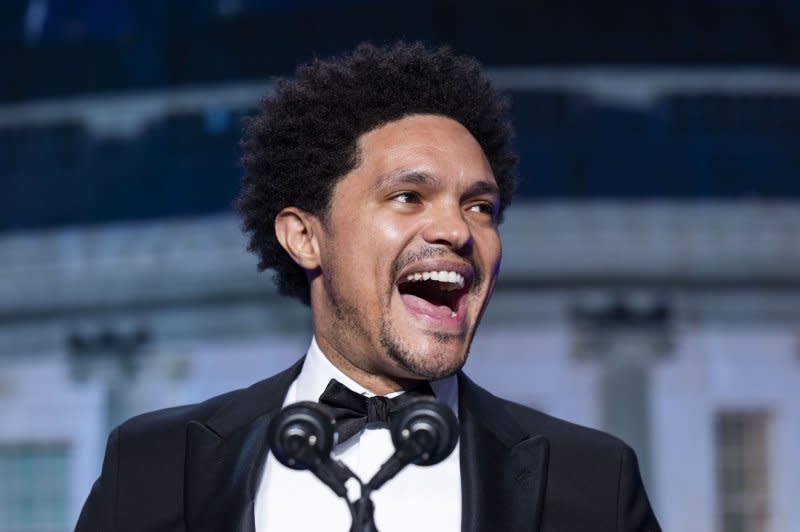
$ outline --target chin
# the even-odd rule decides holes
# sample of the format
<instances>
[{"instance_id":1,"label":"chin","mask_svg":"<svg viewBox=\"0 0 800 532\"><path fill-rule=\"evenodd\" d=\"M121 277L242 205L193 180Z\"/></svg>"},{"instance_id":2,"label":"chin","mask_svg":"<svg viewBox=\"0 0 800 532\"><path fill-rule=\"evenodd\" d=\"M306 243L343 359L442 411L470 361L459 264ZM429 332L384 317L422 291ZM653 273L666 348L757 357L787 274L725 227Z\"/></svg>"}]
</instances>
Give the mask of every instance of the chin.
<instances>
[{"instance_id":1,"label":"chin","mask_svg":"<svg viewBox=\"0 0 800 532\"><path fill-rule=\"evenodd\" d=\"M452 375L462 368L466 361L468 353L468 346L463 335L455 335L443 333L426 333L431 337L430 341L415 345L413 342L405 342L389 335L382 335L381 344L389 358L405 372L415 379L436 380Z\"/></svg>"}]
</instances>

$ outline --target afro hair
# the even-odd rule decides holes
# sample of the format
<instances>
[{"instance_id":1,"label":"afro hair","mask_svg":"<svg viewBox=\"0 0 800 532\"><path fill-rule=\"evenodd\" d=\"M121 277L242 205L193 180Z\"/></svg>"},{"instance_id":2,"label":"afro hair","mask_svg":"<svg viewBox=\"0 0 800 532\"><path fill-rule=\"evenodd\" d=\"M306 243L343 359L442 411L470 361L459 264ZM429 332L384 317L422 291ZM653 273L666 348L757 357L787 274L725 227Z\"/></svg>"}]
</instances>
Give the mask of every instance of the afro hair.
<instances>
[{"instance_id":1,"label":"afro hair","mask_svg":"<svg viewBox=\"0 0 800 532\"><path fill-rule=\"evenodd\" d=\"M500 214L509 205L514 189L516 156L510 148L511 130L507 100L496 93L475 59L454 55L449 48L429 49L420 43L400 43L388 47L379 47L366 43L359 45L351 54L329 60L317 60L298 68L295 79L278 81L275 91L261 101L259 114L245 120L242 163L244 171L237 207L243 219L243 229L250 237L248 249L259 257L259 270L275 269L274 279L280 292L309 304L309 288L305 271L293 261L276 239L274 224L277 214L287 206L294 206L324 218L336 182L358 165L357 141L362 135L387 123L414 114L436 114L454 119L470 131L482 148L491 166L500 191Z\"/></svg>"}]
</instances>

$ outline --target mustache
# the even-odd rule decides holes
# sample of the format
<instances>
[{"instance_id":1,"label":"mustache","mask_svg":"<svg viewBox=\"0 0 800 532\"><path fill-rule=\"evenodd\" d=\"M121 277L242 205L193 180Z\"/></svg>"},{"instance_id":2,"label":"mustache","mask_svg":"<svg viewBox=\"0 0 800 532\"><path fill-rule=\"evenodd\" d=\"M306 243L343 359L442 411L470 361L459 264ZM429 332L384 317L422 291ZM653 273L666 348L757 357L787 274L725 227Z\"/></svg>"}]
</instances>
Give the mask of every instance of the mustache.
<instances>
[{"instance_id":1,"label":"mustache","mask_svg":"<svg viewBox=\"0 0 800 532\"><path fill-rule=\"evenodd\" d=\"M420 261L428 259L440 258L448 256L454 256L468 263L474 273L474 279L472 286L479 286L483 279L483 272L475 260L473 254L456 254L451 251L448 251L439 247L427 247L417 251L402 255L395 260L392 266L391 273L392 279L396 280L401 270L402 270L410 264Z\"/></svg>"}]
</instances>

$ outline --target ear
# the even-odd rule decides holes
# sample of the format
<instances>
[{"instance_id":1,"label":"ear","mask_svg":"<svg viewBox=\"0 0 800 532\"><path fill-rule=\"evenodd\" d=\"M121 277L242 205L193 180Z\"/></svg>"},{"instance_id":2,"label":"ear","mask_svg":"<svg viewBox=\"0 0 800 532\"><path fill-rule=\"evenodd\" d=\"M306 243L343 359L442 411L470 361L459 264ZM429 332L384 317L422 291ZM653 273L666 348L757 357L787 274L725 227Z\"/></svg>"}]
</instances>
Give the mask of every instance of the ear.
<instances>
[{"instance_id":1,"label":"ear","mask_svg":"<svg viewBox=\"0 0 800 532\"><path fill-rule=\"evenodd\" d=\"M279 212L275 220L275 231L277 239L281 245L298 265L307 270L312 270L320 267L320 259L319 244L316 230L318 219L314 215L296 207L287 207Z\"/></svg>"}]
</instances>

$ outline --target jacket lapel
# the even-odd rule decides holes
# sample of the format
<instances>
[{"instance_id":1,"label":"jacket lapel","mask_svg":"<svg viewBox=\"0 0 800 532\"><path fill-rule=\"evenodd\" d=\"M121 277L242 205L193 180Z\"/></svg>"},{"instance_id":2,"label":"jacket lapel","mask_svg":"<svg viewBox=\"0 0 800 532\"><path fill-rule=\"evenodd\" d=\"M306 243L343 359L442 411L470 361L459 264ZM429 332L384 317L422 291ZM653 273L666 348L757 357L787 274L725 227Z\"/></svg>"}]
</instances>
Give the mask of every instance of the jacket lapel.
<instances>
[{"instance_id":1,"label":"jacket lapel","mask_svg":"<svg viewBox=\"0 0 800 532\"><path fill-rule=\"evenodd\" d=\"M459 373L460 456L462 481L462 532L481 532L497 530L534 532L539 530L546 486L549 445L547 439L541 435L530 435L523 431L507 411L504 403L470 381L464 374Z\"/></svg>"},{"instance_id":2,"label":"jacket lapel","mask_svg":"<svg viewBox=\"0 0 800 532\"><path fill-rule=\"evenodd\" d=\"M268 448L266 436L270 418L281 407L289 387L299 373L303 363L303 358L289 369L269 379L262 381L239 393L207 421L193 421L188 424L186 436L185 487L184 510L187 530L191 532L215 531L254 532L254 500Z\"/></svg>"}]
</instances>

